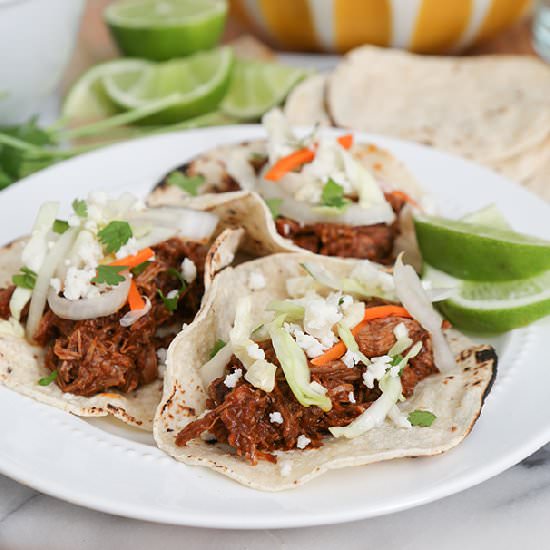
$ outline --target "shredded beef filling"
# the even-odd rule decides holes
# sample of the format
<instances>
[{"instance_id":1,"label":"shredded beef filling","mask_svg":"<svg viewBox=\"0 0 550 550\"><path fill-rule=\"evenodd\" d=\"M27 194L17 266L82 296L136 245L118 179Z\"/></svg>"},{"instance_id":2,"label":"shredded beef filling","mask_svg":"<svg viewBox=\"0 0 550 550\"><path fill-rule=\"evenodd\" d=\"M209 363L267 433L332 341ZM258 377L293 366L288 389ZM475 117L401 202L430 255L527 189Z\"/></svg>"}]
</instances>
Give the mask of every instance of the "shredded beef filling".
<instances>
[{"instance_id":1,"label":"shredded beef filling","mask_svg":"<svg viewBox=\"0 0 550 550\"><path fill-rule=\"evenodd\" d=\"M309 363L312 379L325 387L332 404L332 410L325 412L317 406L304 407L296 399L285 379L282 369L277 369L275 389L269 393L254 387L243 378L239 379L235 388L230 389L224 384L225 376L214 380L208 388L207 412L200 418L186 426L176 437L176 445L183 446L207 431L218 443L229 444L238 454L253 464L262 459L277 462L273 452L295 449L298 437L305 434L311 441L307 448L321 447L323 437L329 435L328 427L346 426L369 407L381 394L377 385L370 390L362 383L365 367L360 364L350 369L340 360L334 360L320 368ZM370 321L356 337L359 347L364 354L372 357L386 354L396 341L392 330L398 323L404 323L413 341L422 340L423 348L417 357L411 359L402 374L403 393L407 397L413 394L415 384L439 370L434 366L430 334L414 320L391 317ZM267 360L279 366L272 344L264 342L259 344L265 351ZM244 366L234 355L227 366L227 375ZM270 420L270 413L280 412L284 423L275 423Z\"/></svg>"},{"instance_id":2,"label":"shredded beef filling","mask_svg":"<svg viewBox=\"0 0 550 550\"><path fill-rule=\"evenodd\" d=\"M393 259L393 249L394 241L399 232L397 220L391 225L379 224L364 226L353 226L341 224L329 223L302 224L294 220L283 217L278 217L275 222L278 233L284 237L293 241L297 246L318 254L333 256L367 259L385 264L391 263ZM385 197L391 205L397 216L404 205L404 200L393 194L387 193Z\"/></svg>"},{"instance_id":3,"label":"shredded beef filling","mask_svg":"<svg viewBox=\"0 0 550 550\"><path fill-rule=\"evenodd\" d=\"M46 349L45 365L49 369L58 371L56 382L62 390L78 395L87 396L114 389L129 392L156 379L158 365L156 350L166 346L183 323L191 321L198 310L204 289L202 279L207 248L202 245L174 238L154 246L155 258L135 279L140 293L151 301L151 311L129 327L121 327L120 320L128 311L128 306L109 316L91 320L77 321L62 319L47 308L34 339ZM179 271L183 258L190 258L197 265L197 277L180 297L176 311L172 312L167 309L158 293L159 288L165 295L170 291L181 287L181 282L167 271L172 268ZM5 305L14 289L10 288L0 291L0 313L6 319L9 315L9 307ZM159 335L159 328L166 334Z\"/></svg>"}]
</instances>

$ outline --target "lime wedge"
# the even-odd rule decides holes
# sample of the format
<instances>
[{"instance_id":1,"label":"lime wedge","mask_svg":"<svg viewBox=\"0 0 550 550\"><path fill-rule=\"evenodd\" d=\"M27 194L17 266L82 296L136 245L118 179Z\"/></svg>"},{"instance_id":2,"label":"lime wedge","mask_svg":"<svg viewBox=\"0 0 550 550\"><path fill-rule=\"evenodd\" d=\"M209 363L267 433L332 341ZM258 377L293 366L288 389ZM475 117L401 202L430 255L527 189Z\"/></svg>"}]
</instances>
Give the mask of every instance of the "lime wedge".
<instances>
[{"instance_id":1,"label":"lime wedge","mask_svg":"<svg viewBox=\"0 0 550 550\"><path fill-rule=\"evenodd\" d=\"M499 229L512 229L505 217L495 204L491 204L479 210L467 214L461 218L461 221L473 224L483 225Z\"/></svg>"},{"instance_id":2,"label":"lime wedge","mask_svg":"<svg viewBox=\"0 0 550 550\"><path fill-rule=\"evenodd\" d=\"M170 61L158 64L149 64L143 67L104 76L101 81L111 101L123 110L129 110L143 107L154 102L165 101L168 105L160 112L141 121L150 124L167 124L179 122L188 118L214 111L226 93L233 63L233 55L230 48L224 47L207 52L199 53L184 59Z\"/></svg>"},{"instance_id":3,"label":"lime wedge","mask_svg":"<svg viewBox=\"0 0 550 550\"><path fill-rule=\"evenodd\" d=\"M139 72L144 70L148 67L149 63L145 61L129 59L119 59L95 66L79 78L69 91L64 101L62 109L62 115L71 121L92 121L100 119L116 114L119 110L116 105L109 97L105 91L102 81L103 77L129 72Z\"/></svg>"},{"instance_id":4,"label":"lime wedge","mask_svg":"<svg viewBox=\"0 0 550 550\"><path fill-rule=\"evenodd\" d=\"M242 120L254 120L258 119L271 108L282 103L293 87L309 73L308 71L276 63L270 63L246 60L237 60L235 66L229 90L221 105L221 109L227 114Z\"/></svg>"},{"instance_id":5,"label":"lime wedge","mask_svg":"<svg viewBox=\"0 0 550 550\"><path fill-rule=\"evenodd\" d=\"M531 278L512 281L488 282L458 280L425 264L424 268L423 279L431 282L434 288L454 288L456 293L453 297L437 304L442 313L453 325L464 330L479 332L502 332L527 325L534 321L550 314L550 270Z\"/></svg>"},{"instance_id":6,"label":"lime wedge","mask_svg":"<svg viewBox=\"0 0 550 550\"><path fill-rule=\"evenodd\" d=\"M512 231L493 228L484 225L474 224L428 216L418 216L415 220L416 234L423 259L428 264L453 276L461 279L495 281L521 279L529 278L550 269L550 242Z\"/></svg>"},{"instance_id":7,"label":"lime wedge","mask_svg":"<svg viewBox=\"0 0 550 550\"><path fill-rule=\"evenodd\" d=\"M104 18L114 38L122 52L127 55L161 61L184 56L214 47L219 40L224 28L227 11L227 4L225 0L122 0L112 4L104 11Z\"/></svg>"}]
</instances>

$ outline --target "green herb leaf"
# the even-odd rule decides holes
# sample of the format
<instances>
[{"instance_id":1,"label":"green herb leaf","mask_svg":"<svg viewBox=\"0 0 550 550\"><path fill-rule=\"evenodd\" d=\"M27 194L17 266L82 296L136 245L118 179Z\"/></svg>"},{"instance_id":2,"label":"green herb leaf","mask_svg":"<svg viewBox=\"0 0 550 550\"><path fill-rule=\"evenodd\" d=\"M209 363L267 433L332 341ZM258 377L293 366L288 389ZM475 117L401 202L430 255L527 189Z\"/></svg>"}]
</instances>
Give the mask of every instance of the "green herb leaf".
<instances>
[{"instance_id":1,"label":"green herb leaf","mask_svg":"<svg viewBox=\"0 0 550 550\"><path fill-rule=\"evenodd\" d=\"M97 269L97 275L90 281L98 284L106 284L111 286L115 286L126 279L118 273L129 268L126 266L119 266L99 265Z\"/></svg>"},{"instance_id":2,"label":"green herb leaf","mask_svg":"<svg viewBox=\"0 0 550 550\"><path fill-rule=\"evenodd\" d=\"M408 415L408 419L412 426L427 427L431 426L436 417L432 412L428 411L419 410L415 410Z\"/></svg>"},{"instance_id":3,"label":"green herb leaf","mask_svg":"<svg viewBox=\"0 0 550 550\"><path fill-rule=\"evenodd\" d=\"M12 277L12 282L18 287L32 290L35 286L37 278L37 274L30 269L26 267L21 267L20 272Z\"/></svg>"},{"instance_id":4,"label":"green herb leaf","mask_svg":"<svg viewBox=\"0 0 550 550\"><path fill-rule=\"evenodd\" d=\"M167 271L168 274L174 277L180 281L182 285L182 287L179 292L183 292L187 287L187 284L181 272L174 268L169 268Z\"/></svg>"},{"instance_id":5,"label":"green herb leaf","mask_svg":"<svg viewBox=\"0 0 550 550\"><path fill-rule=\"evenodd\" d=\"M265 201L271 213L273 218L276 219L279 215L280 211L280 207L282 203L282 199L276 198L273 198L269 199L265 199Z\"/></svg>"},{"instance_id":6,"label":"green herb leaf","mask_svg":"<svg viewBox=\"0 0 550 550\"><path fill-rule=\"evenodd\" d=\"M176 311L180 295L180 291L174 296L175 297L169 298L165 296L161 289L158 289L157 292L159 296L162 300L166 308L171 312L172 312Z\"/></svg>"},{"instance_id":7,"label":"green herb leaf","mask_svg":"<svg viewBox=\"0 0 550 550\"><path fill-rule=\"evenodd\" d=\"M37 383L41 386L47 386L52 382L58 377L58 370L56 369L51 372L51 374L46 377L40 378Z\"/></svg>"},{"instance_id":8,"label":"green herb leaf","mask_svg":"<svg viewBox=\"0 0 550 550\"><path fill-rule=\"evenodd\" d=\"M187 176L177 170L168 175L167 180L168 185L174 185L178 187L189 194L193 196L198 196L198 189L205 181L205 177L202 175Z\"/></svg>"},{"instance_id":9,"label":"green herb leaf","mask_svg":"<svg viewBox=\"0 0 550 550\"><path fill-rule=\"evenodd\" d=\"M226 342L225 341L221 339L217 339L210 353L210 359L211 359L216 356L218 352L226 346Z\"/></svg>"},{"instance_id":10,"label":"green herb leaf","mask_svg":"<svg viewBox=\"0 0 550 550\"><path fill-rule=\"evenodd\" d=\"M131 273L136 277L140 275L152 262L147 260L139 264L135 267L131 269Z\"/></svg>"},{"instance_id":11,"label":"green herb leaf","mask_svg":"<svg viewBox=\"0 0 550 550\"><path fill-rule=\"evenodd\" d=\"M349 201L344 198L344 191L343 187L330 178L323 187L321 199L323 205L329 207L340 209L344 209Z\"/></svg>"},{"instance_id":12,"label":"green herb leaf","mask_svg":"<svg viewBox=\"0 0 550 550\"><path fill-rule=\"evenodd\" d=\"M69 228L69 224L67 221L56 219L53 224L52 229L55 233L62 234L68 230Z\"/></svg>"},{"instance_id":13,"label":"green herb leaf","mask_svg":"<svg viewBox=\"0 0 550 550\"><path fill-rule=\"evenodd\" d=\"M79 217L83 218L87 217L88 213L88 207L86 201L78 199L75 199L72 203L72 207L74 211Z\"/></svg>"},{"instance_id":14,"label":"green herb leaf","mask_svg":"<svg viewBox=\"0 0 550 550\"><path fill-rule=\"evenodd\" d=\"M10 185L16 180L13 178L0 168L0 190L4 189ZM1 158L0 160L0 166L1 164Z\"/></svg>"},{"instance_id":15,"label":"green herb leaf","mask_svg":"<svg viewBox=\"0 0 550 550\"><path fill-rule=\"evenodd\" d=\"M394 356L391 361L391 366L396 366L403 360L403 356L399 354L395 356Z\"/></svg>"},{"instance_id":16,"label":"green herb leaf","mask_svg":"<svg viewBox=\"0 0 550 550\"><path fill-rule=\"evenodd\" d=\"M133 236L131 228L127 221L113 221L98 232L98 236L103 245L107 253L112 253L118 251L121 247L127 243L129 239Z\"/></svg>"}]
</instances>

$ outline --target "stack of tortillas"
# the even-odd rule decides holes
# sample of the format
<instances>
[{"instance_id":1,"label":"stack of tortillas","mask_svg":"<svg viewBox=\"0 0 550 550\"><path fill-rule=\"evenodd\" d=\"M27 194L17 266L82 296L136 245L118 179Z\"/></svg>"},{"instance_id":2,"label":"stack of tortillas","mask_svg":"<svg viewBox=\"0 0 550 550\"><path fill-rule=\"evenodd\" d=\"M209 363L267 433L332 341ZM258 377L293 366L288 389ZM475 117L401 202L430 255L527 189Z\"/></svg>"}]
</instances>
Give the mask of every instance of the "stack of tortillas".
<instances>
[{"instance_id":1,"label":"stack of tortillas","mask_svg":"<svg viewBox=\"0 0 550 550\"><path fill-rule=\"evenodd\" d=\"M345 57L332 73L313 76L297 87L286 101L285 112L293 124L310 124L318 122L351 129L383 134L422 143L457 154L492 168L550 200L550 67L534 58L505 56L477 57L425 57L399 51L366 46L353 51Z\"/></svg>"}]
</instances>

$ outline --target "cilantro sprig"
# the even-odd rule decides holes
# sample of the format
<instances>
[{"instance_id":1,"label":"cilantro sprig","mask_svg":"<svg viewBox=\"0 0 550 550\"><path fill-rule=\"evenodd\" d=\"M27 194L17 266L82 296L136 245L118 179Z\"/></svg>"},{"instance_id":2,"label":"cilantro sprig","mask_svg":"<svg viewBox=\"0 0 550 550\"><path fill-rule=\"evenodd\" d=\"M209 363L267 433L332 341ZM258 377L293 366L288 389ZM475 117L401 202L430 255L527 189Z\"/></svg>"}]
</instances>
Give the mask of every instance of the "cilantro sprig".
<instances>
[{"instance_id":1,"label":"cilantro sprig","mask_svg":"<svg viewBox=\"0 0 550 550\"><path fill-rule=\"evenodd\" d=\"M57 379L58 375L58 370L56 369L51 372L51 374L46 377L40 378L37 383L41 386L46 386L50 385L53 381Z\"/></svg>"},{"instance_id":2,"label":"cilantro sprig","mask_svg":"<svg viewBox=\"0 0 550 550\"><path fill-rule=\"evenodd\" d=\"M88 214L88 207L86 201L79 199L75 199L72 203L72 207L77 216L81 218L86 218Z\"/></svg>"},{"instance_id":3,"label":"cilantro sprig","mask_svg":"<svg viewBox=\"0 0 550 550\"><path fill-rule=\"evenodd\" d=\"M98 232L98 238L103 245L106 252L111 253L117 252L122 246L126 244L133 235L132 230L128 222L124 221L112 221Z\"/></svg>"},{"instance_id":4,"label":"cilantro sprig","mask_svg":"<svg viewBox=\"0 0 550 550\"><path fill-rule=\"evenodd\" d=\"M205 182L205 177L199 174L191 176L188 176L178 171L174 171L168 175L167 179L167 183L178 187L189 194L193 196L197 196L199 187Z\"/></svg>"},{"instance_id":5,"label":"cilantro sprig","mask_svg":"<svg viewBox=\"0 0 550 550\"><path fill-rule=\"evenodd\" d=\"M68 230L69 228L69 223L66 221L58 219L56 219L53 223L52 229L54 233L62 234Z\"/></svg>"},{"instance_id":6,"label":"cilantro sprig","mask_svg":"<svg viewBox=\"0 0 550 550\"><path fill-rule=\"evenodd\" d=\"M140 275L152 262L148 260L147 260L130 269L135 278L136 277Z\"/></svg>"},{"instance_id":7,"label":"cilantro sprig","mask_svg":"<svg viewBox=\"0 0 550 550\"><path fill-rule=\"evenodd\" d=\"M12 276L12 282L18 287L27 289L32 290L35 286L37 278L37 273L30 269L26 267L21 267L20 272Z\"/></svg>"},{"instance_id":8,"label":"cilantro sprig","mask_svg":"<svg viewBox=\"0 0 550 550\"><path fill-rule=\"evenodd\" d=\"M345 209L349 202L344 196L344 190L342 186L330 178L325 184L322 191L321 199L322 205L330 208L341 209L341 210Z\"/></svg>"},{"instance_id":9,"label":"cilantro sprig","mask_svg":"<svg viewBox=\"0 0 550 550\"><path fill-rule=\"evenodd\" d=\"M166 296L161 289L157 289L157 293L163 302L166 308L171 312L175 312L177 308L179 299L186 290L187 288L187 284L182 275L178 270L174 268L167 269L168 274L174 277L180 281L181 285L179 289L168 292Z\"/></svg>"},{"instance_id":10,"label":"cilantro sprig","mask_svg":"<svg viewBox=\"0 0 550 550\"><path fill-rule=\"evenodd\" d=\"M436 417L432 412L423 410L414 410L408 415L408 419L412 426L426 427L430 427L433 423Z\"/></svg>"},{"instance_id":11,"label":"cilantro sprig","mask_svg":"<svg viewBox=\"0 0 550 550\"><path fill-rule=\"evenodd\" d=\"M114 287L126 279L120 274L120 272L129 268L126 266L119 266L99 265L97 268L97 276L90 280L92 283L101 284L106 284Z\"/></svg>"}]
</instances>

